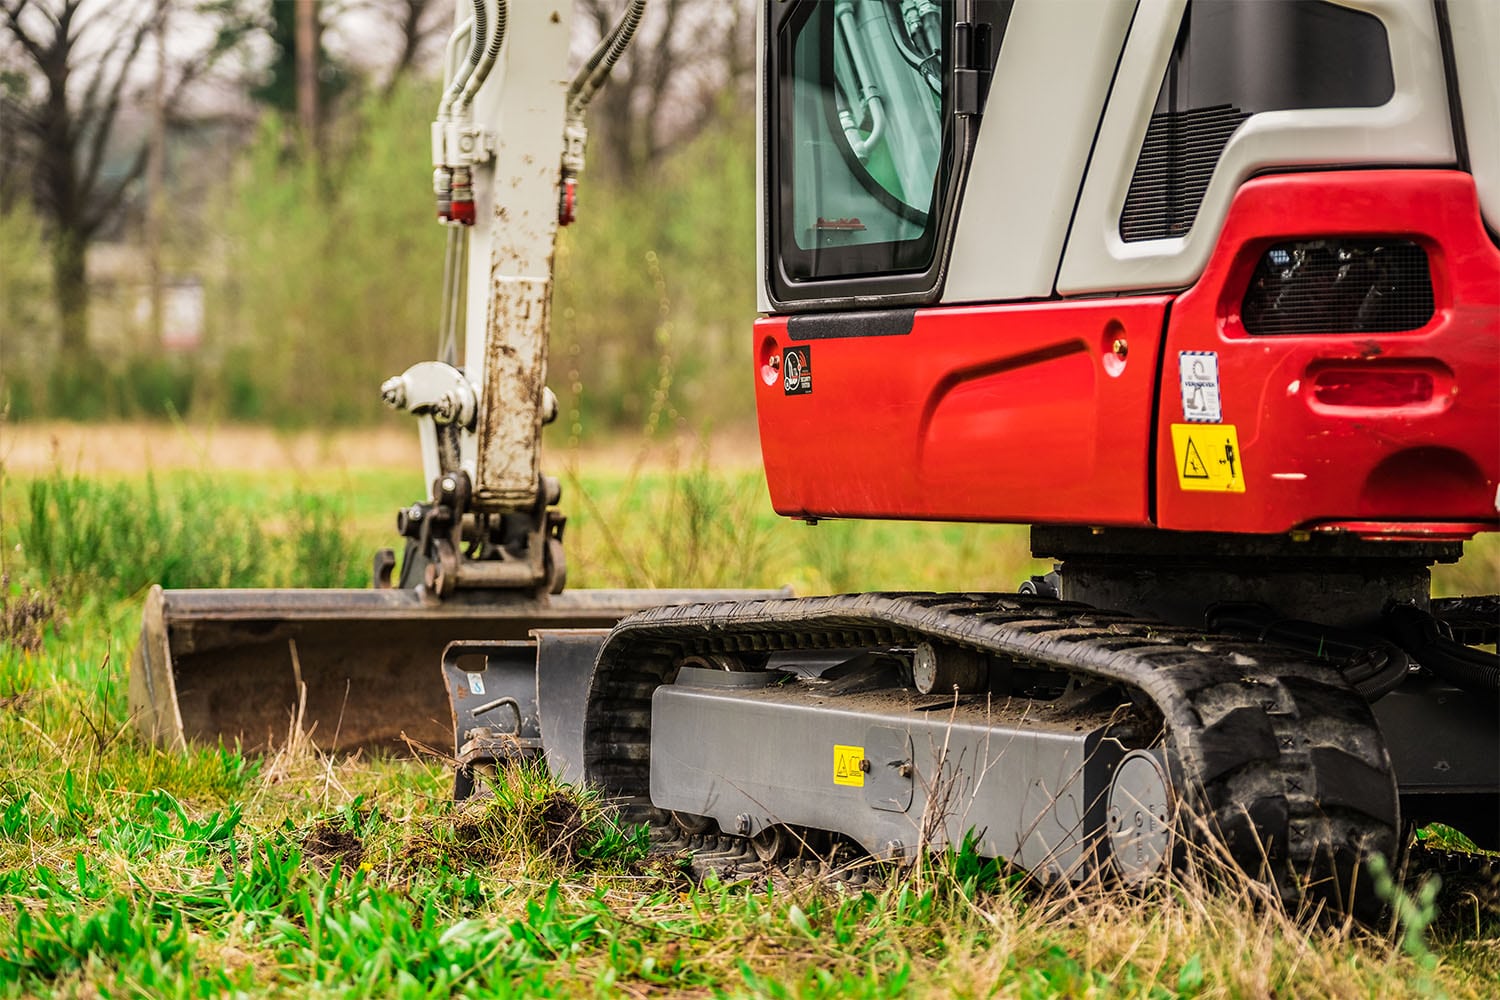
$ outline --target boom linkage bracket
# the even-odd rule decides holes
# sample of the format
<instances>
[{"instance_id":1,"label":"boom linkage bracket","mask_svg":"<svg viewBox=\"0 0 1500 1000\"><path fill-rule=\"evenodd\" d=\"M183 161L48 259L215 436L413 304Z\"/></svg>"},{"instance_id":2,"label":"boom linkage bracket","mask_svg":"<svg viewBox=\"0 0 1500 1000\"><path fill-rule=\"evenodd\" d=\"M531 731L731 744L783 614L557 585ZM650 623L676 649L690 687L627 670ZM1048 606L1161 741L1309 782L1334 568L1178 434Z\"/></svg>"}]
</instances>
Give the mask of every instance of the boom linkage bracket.
<instances>
[{"instance_id":1,"label":"boom linkage bracket","mask_svg":"<svg viewBox=\"0 0 1500 1000\"><path fill-rule=\"evenodd\" d=\"M567 577L563 540L566 518L555 506L560 497L560 483L551 477L541 476L537 504L531 510L491 513L475 509L471 479L465 470L440 475L432 484L431 501L415 503L397 513L397 531L407 540L398 585L404 589L420 586L437 597L448 597L459 589L495 589L561 594ZM391 587L395 553L384 548L375 557L377 587Z\"/></svg>"}]
</instances>

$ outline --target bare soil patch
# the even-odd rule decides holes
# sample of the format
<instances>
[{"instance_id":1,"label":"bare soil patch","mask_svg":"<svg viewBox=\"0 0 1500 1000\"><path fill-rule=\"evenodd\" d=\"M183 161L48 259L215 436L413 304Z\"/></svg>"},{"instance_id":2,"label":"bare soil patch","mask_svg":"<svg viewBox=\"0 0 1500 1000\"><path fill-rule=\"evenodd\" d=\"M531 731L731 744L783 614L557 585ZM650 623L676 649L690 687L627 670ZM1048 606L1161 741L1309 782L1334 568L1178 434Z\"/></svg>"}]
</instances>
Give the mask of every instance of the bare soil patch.
<instances>
[{"instance_id":1,"label":"bare soil patch","mask_svg":"<svg viewBox=\"0 0 1500 1000\"><path fill-rule=\"evenodd\" d=\"M420 450L415 427L394 422L389 426L353 429L285 431L273 428L235 425L174 425L158 423L85 424L53 422L15 424L0 422L0 468L13 473L34 474L60 468L75 473L127 475L184 469L306 472L363 468L421 468ZM673 467L705 458L717 468L731 470L756 468L761 464L757 431L749 426L717 432L708 440L688 432L650 439L624 434L602 436L573 448L544 445L544 467L557 472L572 465L594 471Z\"/></svg>"},{"instance_id":2,"label":"bare soil patch","mask_svg":"<svg viewBox=\"0 0 1500 1000\"><path fill-rule=\"evenodd\" d=\"M351 871L359 865L364 855L364 844L359 837L327 820L321 820L303 838L303 847L308 857L316 866L325 871L331 868L337 862L345 872Z\"/></svg>"},{"instance_id":3,"label":"bare soil patch","mask_svg":"<svg viewBox=\"0 0 1500 1000\"><path fill-rule=\"evenodd\" d=\"M414 428L391 427L329 432L309 431L288 432L265 427L172 425L152 423L86 424L51 422L0 425L0 461L9 472L34 473L60 468L83 474L130 474L181 469L212 470L270 470L309 471L314 469L420 465L420 452Z\"/></svg>"}]
</instances>

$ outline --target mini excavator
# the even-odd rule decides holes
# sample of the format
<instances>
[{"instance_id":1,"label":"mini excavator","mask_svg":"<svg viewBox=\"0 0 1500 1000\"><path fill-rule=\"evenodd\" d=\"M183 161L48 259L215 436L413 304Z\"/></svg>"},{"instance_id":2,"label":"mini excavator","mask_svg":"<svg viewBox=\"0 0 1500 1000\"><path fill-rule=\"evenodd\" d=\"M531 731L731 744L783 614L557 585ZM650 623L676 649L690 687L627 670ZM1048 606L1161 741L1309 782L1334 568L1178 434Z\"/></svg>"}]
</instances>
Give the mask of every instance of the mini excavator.
<instances>
[{"instance_id":1,"label":"mini excavator","mask_svg":"<svg viewBox=\"0 0 1500 1000\"><path fill-rule=\"evenodd\" d=\"M364 591L152 591L131 678L132 704L145 734L163 744L237 738L254 747L298 700L287 649L295 643L308 711L341 746L388 745L397 732L453 742L461 798L486 764L535 758L569 781L589 783L718 867L769 865L833 841L896 862L958 842L1050 878L1146 882L1206 843L1286 898L1356 911L1372 901L1362 873L1371 857L1400 860L1414 825L1442 822L1500 850L1500 605L1494 596L1431 598L1430 569L1500 523L1500 5L1474 0L774 0L757 4L758 309L747 357L771 502L787 519L876 518L1031 524L1033 553L1057 566L1010 593L875 593L795 598L788 593L566 590L558 483L539 470L539 436L558 407L545 383L554 239L575 216L588 104L637 30L646 0L633 0L569 81L569 4L462 0L432 138L435 196L448 237L440 356L386 382L384 399L417 417L429 495L399 514L405 556L377 555L377 588Z\"/></svg>"}]
</instances>

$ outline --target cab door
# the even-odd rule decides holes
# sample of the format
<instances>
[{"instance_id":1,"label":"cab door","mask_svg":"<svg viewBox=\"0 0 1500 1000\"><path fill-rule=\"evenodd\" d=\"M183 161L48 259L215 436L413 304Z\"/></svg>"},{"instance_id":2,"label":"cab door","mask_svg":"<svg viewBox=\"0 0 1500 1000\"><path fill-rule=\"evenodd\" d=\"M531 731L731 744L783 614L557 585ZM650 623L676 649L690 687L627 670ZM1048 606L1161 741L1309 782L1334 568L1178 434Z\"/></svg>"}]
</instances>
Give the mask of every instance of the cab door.
<instances>
[{"instance_id":1,"label":"cab door","mask_svg":"<svg viewBox=\"0 0 1500 1000\"><path fill-rule=\"evenodd\" d=\"M763 246L766 316L756 326L755 377L764 462L775 508L793 516L1148 524L1151 417L1157 354L1169 296L1061 302L1052 293L1066 230L1134 3L1096 0L941 3L909 0L769 3L765 20ZM1068 69L1056 87L1036 85L1038 62Z\"/></svg>"}]
</instances>

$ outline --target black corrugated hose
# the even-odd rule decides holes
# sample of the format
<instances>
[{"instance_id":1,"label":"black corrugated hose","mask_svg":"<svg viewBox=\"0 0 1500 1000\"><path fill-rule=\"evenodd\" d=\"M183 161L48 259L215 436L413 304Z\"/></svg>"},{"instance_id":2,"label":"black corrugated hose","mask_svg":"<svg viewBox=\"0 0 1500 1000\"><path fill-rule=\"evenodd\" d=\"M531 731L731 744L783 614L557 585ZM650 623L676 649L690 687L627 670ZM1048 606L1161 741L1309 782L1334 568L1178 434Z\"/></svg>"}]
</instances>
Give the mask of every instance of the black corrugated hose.
<instances>
[{"instance_id":1,"label":"black corrugated hose","mask_svg":"<svg viewBox=\"0 0 1500 1000\"><path fill-rule=\"evenodd\" d=\"M628 46L644 14L647 0L631 0L630 4L615 27L603 38L575 77L568 90L567 108L570 118L581 117L595 93L606 81L615 64Z\"/></svg>"},{"instance_id":2,"label":"black corrugated hose","mask_svg":"<svg viewBox=\"0 0 1500 1000\"><path fill-rule=\"evenodd\" d=\"M1211 631L1226 631L1297 650L1337 664L1344 677L1368 702L1373 702L1401 685L1412 665L1405 651L1380 636L1282 616L1273 608L1257 602L1220 602L1208 608L1207 625Z\"/></svg>"},{"instance_id":3,"label":"black corrugated hose","mask_svg":"<svg viewBox=\"0 0 1500 1000\"><path fill-rule=\"evenodd\" d=\"M1493 696L1500 693L1500 658L1496 654L1462 644L1452 638L1443 622L1428 613L1413 606L1394 602L1385 609L1387 629L1393 640L1409 653L1424 667L1440 678L1466 691Z\"/></svg>"}]
</instances>

